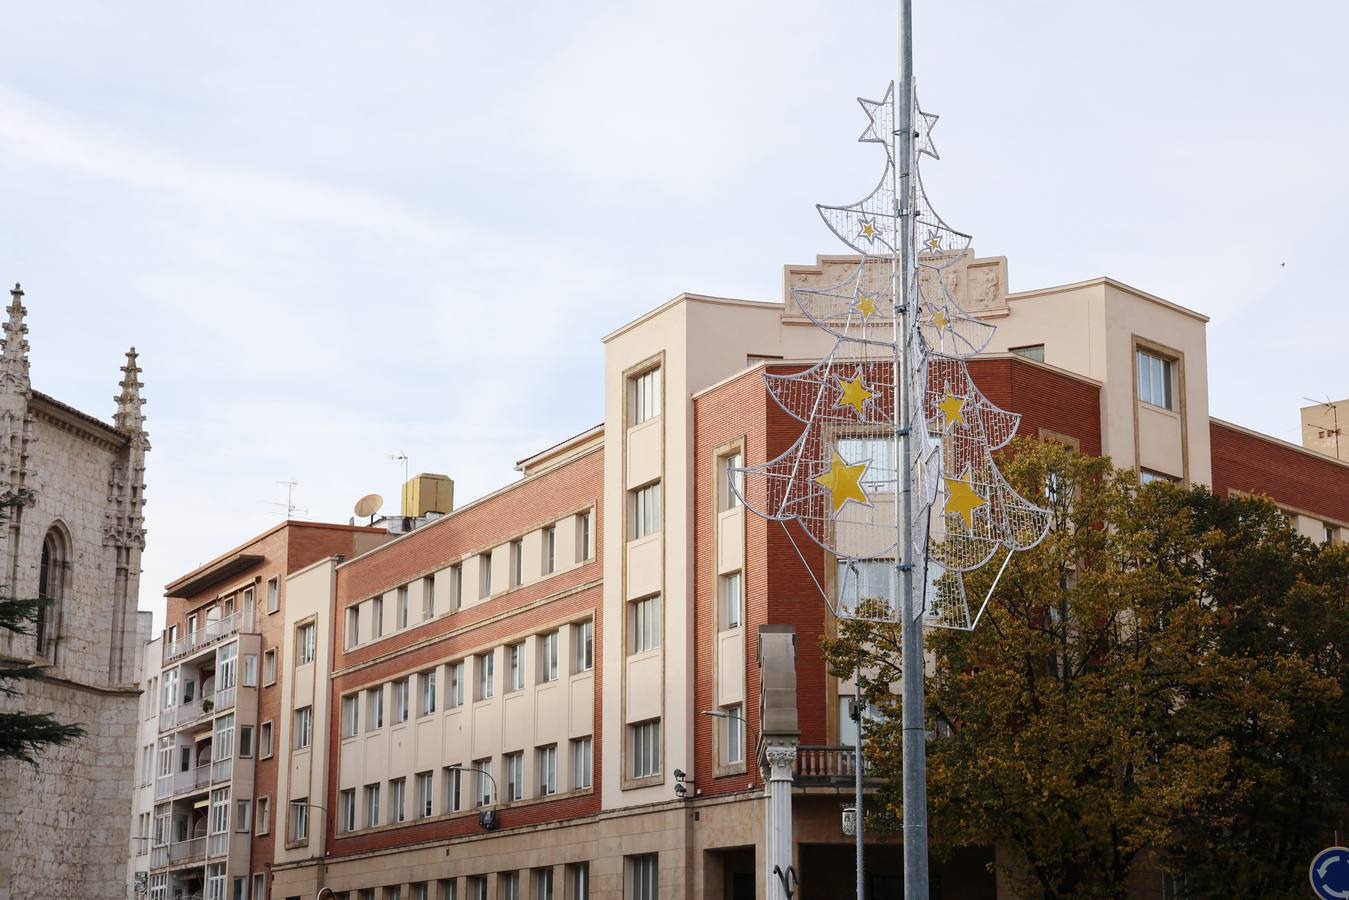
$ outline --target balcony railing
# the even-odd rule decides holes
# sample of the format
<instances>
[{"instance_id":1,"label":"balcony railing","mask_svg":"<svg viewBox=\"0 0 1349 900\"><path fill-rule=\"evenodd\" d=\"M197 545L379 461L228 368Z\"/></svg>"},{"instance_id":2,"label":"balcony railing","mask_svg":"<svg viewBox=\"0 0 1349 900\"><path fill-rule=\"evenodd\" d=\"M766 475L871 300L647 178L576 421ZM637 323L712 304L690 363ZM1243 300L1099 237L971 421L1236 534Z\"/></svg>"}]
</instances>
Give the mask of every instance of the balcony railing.
<instances>
[{"instance_id":1,"label":"balcony railing","mask_svg":"<svg viewBox=\"0 0 1349 900\"><path fill-rule=\"evenodd\" d=\"M250 632L253 627L252 609L242 609L220 619L208 622L200 628L175 641L165 644L163 660L165 664L189 654L240 631Z\"/></svg>"},{"instance_id":2,"label":"balcony railing","mask_svg":"<svg viewBox=\"0 0 1349 900\"><path fill-rule=\"evenodd\" d=\"M206 853L206 838L202 837L170 844L168 848L168 864L176 864L204 860Z\"/></svg>"},{"instance_id":3,"label":"balcony railing","mask_svg":"<svg viewBox=\"0 0 1349 900\"><path fill-rule=\"evenodd\" d=\"M854 747L838 745L802 745L797 748L794 782L799 786L853 784L856 770L856 756ZM874 781L872 774L872 761L864 759L864 781Z\"/></svg>"}]
</instances>

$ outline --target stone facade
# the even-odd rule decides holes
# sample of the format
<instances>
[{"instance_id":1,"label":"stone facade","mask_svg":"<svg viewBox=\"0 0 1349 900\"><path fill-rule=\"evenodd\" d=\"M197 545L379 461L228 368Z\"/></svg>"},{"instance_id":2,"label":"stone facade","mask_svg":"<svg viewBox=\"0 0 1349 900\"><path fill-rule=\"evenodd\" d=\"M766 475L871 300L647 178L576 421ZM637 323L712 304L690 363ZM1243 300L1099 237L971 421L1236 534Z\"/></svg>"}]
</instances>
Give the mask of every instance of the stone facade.
<instances>
[{"instance_id":1,"label":"stone facade","mask_svg":"<svg viewBox=\"0 0 1349 900\"><path fill-rule=\"evenodd\" d=\"M31 389L22 291L17 284L11 294L0 360L0 491L30 491L30 500L0 524L0 583L12 596L52 599L35 635L0 637L0 655L31 660L46 668L43 679L28 682L17 697L0 698L0 709L53 713L61 722L82 724L87 734L71 743L43 751L36 766L17 761L0 761L0 900L60 897L117 898L126 896L125 859L133 789L139 701L138 650L148 636L148 622L136 615L142 549L145 454L148 450L134 347L128 354L112 425Z\"/></svg>"}]
</instances>

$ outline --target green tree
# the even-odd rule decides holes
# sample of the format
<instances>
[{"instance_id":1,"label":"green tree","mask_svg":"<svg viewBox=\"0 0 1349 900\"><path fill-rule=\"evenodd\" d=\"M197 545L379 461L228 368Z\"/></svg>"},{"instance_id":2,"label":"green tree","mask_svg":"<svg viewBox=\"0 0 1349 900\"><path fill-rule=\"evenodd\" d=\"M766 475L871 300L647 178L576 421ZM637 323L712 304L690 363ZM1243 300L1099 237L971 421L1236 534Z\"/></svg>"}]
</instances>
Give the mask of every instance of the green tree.
<instances>
[{"instance_id":1,"label":"green tree","mask_svg":"<svg viewBox=\"0 0 1349 900\"><path fill-rule=\"evenodd\" d=\"M20 710L0 712L0 759L18 759L36 765L38 755L47 747L74 740L85 733L82 726L61 723L51 713L33 713ZM24 598L0 595L0 631L21 635L31 634L44 609L51 602L43 598ZM43 677L44 667L29 660L0 655L0 695L10 698L23 698L23 683ZM12 510L28 502L29 492L8 492L0 496L0 522L4 521Z\"/></svg>"},{"instance_id":2,"label":"green tree","mask_svg":"<svg viewBox=\"0 0 1349 900\"><path fill-rule=\"evenodd\" d=\"M1290 848L1286 863L1271 863L1271 880L1290 873L1304 826L1296 813L1316 785L1343 772L1345 744L1319 738L1317 721L1299 721L1307 709L1344 718L1341 656L1326 647L1324 622L1338 607L1325 601L1346 583L1342 551L1321 552L1294 534L1275 508L1260 500L1229 500L1162 481L1140 487L1131 473L1052 444L1022 442L1004 459L1004 471L1020 492L1044 497L1054 514L1048 538L1009 566L975 632L933 631L929 636L928 718L939 737L929 745L929 800L934 852L996 844L1010 851L1008 874L1023 894L1050 897L1122 897L1141 860L1194 872L1186 892L1229 896L1239 876L1228 863L1249 853L1272 853L1262 842L1275 830ZM900 674L898 626L846 623L824 647L835 672L847 676L861 663L863 689L885 718L872 729L867 750L885 781L871 824L882 829L900 826L900 703L891 688ZM1258 822L1270 793L1296 782L1305 789L1280 796L1287 816L1280 826ZM1276 604L1289 619L1287 638L1272 639L1268 627ZM967 578L971 596L983 597L993 573L985 570ZM1236 834L1250 835L1236 846L1215 847ZM1272 768L1283 777L1262 783Z\"/></svg>"}]
</instances>

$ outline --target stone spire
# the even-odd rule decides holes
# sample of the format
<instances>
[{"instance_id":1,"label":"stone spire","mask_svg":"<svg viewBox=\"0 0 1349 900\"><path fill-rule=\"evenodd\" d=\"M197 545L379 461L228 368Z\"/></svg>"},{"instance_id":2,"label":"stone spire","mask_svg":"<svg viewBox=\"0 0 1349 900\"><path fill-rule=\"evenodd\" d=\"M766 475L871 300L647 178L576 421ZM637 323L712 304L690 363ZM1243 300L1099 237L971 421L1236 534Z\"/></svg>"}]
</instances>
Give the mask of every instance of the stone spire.
<instances>
[{"instance_id":1,"label":"stone spire","mask_svg":"<svg viewBox=\"0 0 1349 900\"><path fill-rule=\"evenodd\" d=\"M11 292L11 302L8 308L8 319L3 325L4 337L0 344L0 387L26 392L31 389L28 353L29 346L25 336L28 328L24 320L27 311L22 303L23 291L17 282Z\"/></svg>"},{"instance_id":2,"label":"stone spire","mask_svg":"<svg viewBox=\"0 0 1349 900\"><path fill-rule=\"evenodd\" d=\"M145 417L140 409L146 401L140 397L140 389L144 384L138 379L142 370L137 363L137 351L133 345L126 354L127 364L120 369L125 375L120 383L121 393L116 397L117 407L114 416L115 427L120 431L129 435L145 437L144 427Z\"/></svg>"}]
</instances>

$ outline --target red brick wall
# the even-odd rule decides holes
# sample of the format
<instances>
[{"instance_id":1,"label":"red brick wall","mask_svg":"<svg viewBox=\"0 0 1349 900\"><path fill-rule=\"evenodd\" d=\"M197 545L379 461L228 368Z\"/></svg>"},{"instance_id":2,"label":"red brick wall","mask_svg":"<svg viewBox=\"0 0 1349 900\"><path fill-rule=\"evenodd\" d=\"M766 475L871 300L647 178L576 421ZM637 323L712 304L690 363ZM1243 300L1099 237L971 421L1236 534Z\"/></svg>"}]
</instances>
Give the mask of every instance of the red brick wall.
<instances>
[{"instance_id":1,"label":"red brick wall","mask_svg":"<svg viewBox=\"0 0 1349 900\"><path fill-rule=\"evenodd\" d=\"M1210 434L1214 493L1225 497L1230 490L1267 495L1276 502L1342 522L1349 521L1349 468L1329 458L1321 458L1216 422L1210 422Z\"/></svg>"},{"instance_id":2,"label":"red brick wall","mask_svg":"<svg viewBox=\"0 0 1349 900\"><path fill-rule=\"evenodd\" d=\"M1101 452L1099 387L1015 357L969 360L969 370L976 385L993 404L1022 416L1018 431L1019 436L1037 439L1042 428L1078 439L1082 453L1098 456Z\"/></svg>"}]
</instances>

